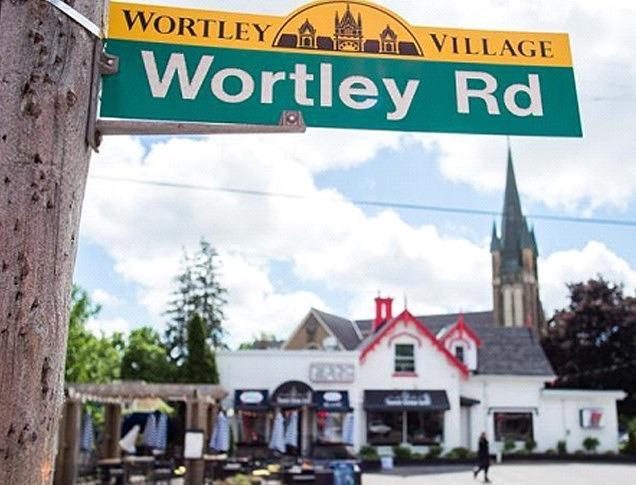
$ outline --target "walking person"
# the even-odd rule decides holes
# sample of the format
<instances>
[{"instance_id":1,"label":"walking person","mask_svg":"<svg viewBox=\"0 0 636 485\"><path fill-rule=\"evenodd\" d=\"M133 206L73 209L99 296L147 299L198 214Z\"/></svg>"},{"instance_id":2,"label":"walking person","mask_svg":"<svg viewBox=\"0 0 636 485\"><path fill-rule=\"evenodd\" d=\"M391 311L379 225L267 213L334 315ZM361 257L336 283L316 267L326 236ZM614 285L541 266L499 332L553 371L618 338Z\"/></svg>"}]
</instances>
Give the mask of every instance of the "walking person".
<instances>
[{"instance_id":1,"label":"walking person","mask_svg":"<svg viewBox=\"0 0 636 485\"><path fill-rule=\"evenodd\" d=\"M473 474L475 479L476 479L480 471L484 471L484 483L491 483L488 477L488 473L490 465L490 456L489 443L486 437L486 433L482 432L480 436L478 448L478 461L477 466L474 470Z\"/></svg>"}]
</instances>

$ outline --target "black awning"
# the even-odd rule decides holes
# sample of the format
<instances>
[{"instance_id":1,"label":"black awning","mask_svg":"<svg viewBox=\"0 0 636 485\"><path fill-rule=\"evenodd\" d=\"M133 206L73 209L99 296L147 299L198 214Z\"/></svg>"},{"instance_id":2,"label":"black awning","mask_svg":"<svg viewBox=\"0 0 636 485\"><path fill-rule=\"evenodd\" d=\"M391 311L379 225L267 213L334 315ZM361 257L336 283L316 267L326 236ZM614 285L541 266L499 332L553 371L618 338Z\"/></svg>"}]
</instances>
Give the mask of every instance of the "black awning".
<instances>
[{"instance_id":1,"label":"black awning","mask_svg":"<svg viewBox=\"0 0 636 485\"><path fill-rule=\"evenodd\" d=\"M316 391L314 394L314 403L317 410L320 411L347 412L352 410L350 406L348 392L346 391Z\"/></svg>"},{"instance_id":2,"label":"black awning","mask_svg":"<svg viewBox=\"0 0 636 485\"><path fill-rule=\"evenodd\" d=\"M446 392L442 390L403 390L388 390L386 391L365 391L364 398L364 408L368 411L445 411L450 409L449 401Z\"/></svg>"},{"instance_id":3,"label":"black awning","mask_svg":"<svg viewBox=\"0 0 636 485\"><path fill-rule=\"evenodd\" d=\"M271 405L275 407L288 408L293 408L313 405L313 390L310 386L303 382L297 381L288 381L288 382L281 384L273 393L270 400Z\"/></svg>"},{"instance_id":4,"label":"black awning","mask_svg":"<svg viewBox=\"0 0 636 485\"><path fill-rule=\"evenodd\" d=\"M241 410L264 411L269 409L268 392L267 390L235 390L234 407L237 410Z\"/></svg>"},{"instance_id":5,"label":"black awning","mask_svg":"<svg viewBox=\"0 0 636 485\"><path fill-rule=\"evenodd\" d=\"M465 407L473 407L471 406L477 405L481 403L481 401L471 398L463 396L460 396L460 406Z\"/></svg>"}]
</instances>

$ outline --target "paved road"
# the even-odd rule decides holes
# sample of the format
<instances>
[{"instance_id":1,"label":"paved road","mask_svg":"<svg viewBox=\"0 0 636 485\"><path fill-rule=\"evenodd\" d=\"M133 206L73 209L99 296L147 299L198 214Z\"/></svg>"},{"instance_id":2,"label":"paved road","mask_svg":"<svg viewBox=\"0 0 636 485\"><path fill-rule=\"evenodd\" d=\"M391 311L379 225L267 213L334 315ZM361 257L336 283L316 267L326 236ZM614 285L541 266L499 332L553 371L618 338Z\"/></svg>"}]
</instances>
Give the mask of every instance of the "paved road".
<instances>
[{"instance_id":1,"label":"paved road","mask_svg":"<svg viewBox=\"0 0 636 485\"><path fill-rule=\"evenodd\" d=\"M555 464L509 465L504 464L491 467L490 478L494 485L636 485L636 466L624 465L580 464ZM479 484L482 480L474 481L470 468L405 468L380 474L364 474L363 485L446 485Z\"/></svg>"}]
</instances>

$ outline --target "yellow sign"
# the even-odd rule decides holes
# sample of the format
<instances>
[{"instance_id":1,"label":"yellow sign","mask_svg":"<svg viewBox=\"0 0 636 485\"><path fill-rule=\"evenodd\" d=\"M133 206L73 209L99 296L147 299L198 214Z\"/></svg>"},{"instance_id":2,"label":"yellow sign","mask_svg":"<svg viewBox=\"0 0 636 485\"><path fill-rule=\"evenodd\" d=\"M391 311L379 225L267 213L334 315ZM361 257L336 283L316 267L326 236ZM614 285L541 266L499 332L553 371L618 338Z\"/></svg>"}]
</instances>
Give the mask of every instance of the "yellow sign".
<instances>
[{"instance_id":1,"label":"yellow sign","mask_svg":"<svg viewBox=\"0 0 636 485\"><path fill-rule=\"evenodd\" d=\"M572 67L572 59L568 35L560 33L503 32L429 27L414 27L394 13L380 6L361 0L321 0L299 8L287 17L279 17L238 13L218 12L113 2L110 6L108 38L114 39L249 50L291 52L370 57L399 58L413 60L531 66Z\"/></svg>"}]
</instances>

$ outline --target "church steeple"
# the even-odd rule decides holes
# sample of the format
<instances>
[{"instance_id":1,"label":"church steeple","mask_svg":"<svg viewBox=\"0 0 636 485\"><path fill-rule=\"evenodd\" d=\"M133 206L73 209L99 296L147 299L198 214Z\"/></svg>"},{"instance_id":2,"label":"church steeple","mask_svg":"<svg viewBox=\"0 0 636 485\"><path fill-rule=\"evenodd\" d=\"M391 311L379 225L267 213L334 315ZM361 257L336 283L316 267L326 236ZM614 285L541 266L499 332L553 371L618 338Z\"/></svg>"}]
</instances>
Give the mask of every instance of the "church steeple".
<instances>
[{"instance_id":1,"label":"church steeple","mask_svg":"<svg viewBox=\"0 0 636 485\"><path fill-rule=\"evenodd\" d=\"M493 228L491 247L493 272L493 302L495 324L515 327L528 326L539 329L542 325L544 320L542 307L539 298L537 263L538 251L534 231L529 226L522 210L514 168L512 153L509 145L508 153L506 183L500 238L497 233L496 224Z\"/></svg>"}]
</instances>

